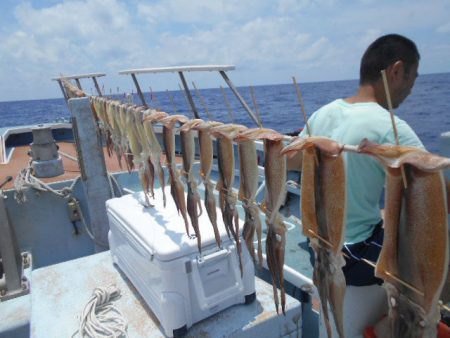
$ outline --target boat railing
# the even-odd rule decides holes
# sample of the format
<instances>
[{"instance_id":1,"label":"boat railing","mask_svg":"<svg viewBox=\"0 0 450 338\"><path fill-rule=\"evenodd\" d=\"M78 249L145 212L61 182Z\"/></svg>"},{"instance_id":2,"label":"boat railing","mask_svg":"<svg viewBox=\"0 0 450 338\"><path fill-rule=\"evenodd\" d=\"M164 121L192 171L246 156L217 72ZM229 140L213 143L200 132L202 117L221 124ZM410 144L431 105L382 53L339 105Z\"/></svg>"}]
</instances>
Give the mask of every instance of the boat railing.
<instances>
[{"instance_id":1,"label":"boat railing","mask_svg":"<svg viewBox=\"0 0 450 338\"><path fill-rule=\"evenodd\" d=\"M4 141L3 135L0 135L0 163L5 163L7 161L6 158L6 149Z\"/></svg>"},{"instance_id":2,"label":"boat railing","mask_svg":"<svg viewBox=\"0 0 450 338\"><path fill-rule=\"evenodd\" d=\"M55 123L47 123L35 125L31 125L12 127L6 127L1 130L2 134L0 136L0 164L6 164L10 161L12 154L14 146L12 148L10 145L9 138L15 135L27 133L31 133L33 128L45 126L53 130L62 129L71 129L72 125L68 122L57 122Z\"/></svg>"},{"instance_id":3,"label":"boat railing","mask_svg":"<svg viewBox=\"0 0 450 338\"><path fill-rule=\"evenodd\" d=\"M81 84L80 79L89 78L93 80L95 87L99 96L102 96L102 93L97 81L97 77L102 77L106 75L107 74L101 73L91 73L87 74L71 75L67 76L61 75L60 77L54 78L51 80L57 81L59 85L63 95L67 103L69 96L66 89L63 84L64 79L65 80L75 80L77 86L79 90L83 90Z\"/></svg>"}]
</instances>

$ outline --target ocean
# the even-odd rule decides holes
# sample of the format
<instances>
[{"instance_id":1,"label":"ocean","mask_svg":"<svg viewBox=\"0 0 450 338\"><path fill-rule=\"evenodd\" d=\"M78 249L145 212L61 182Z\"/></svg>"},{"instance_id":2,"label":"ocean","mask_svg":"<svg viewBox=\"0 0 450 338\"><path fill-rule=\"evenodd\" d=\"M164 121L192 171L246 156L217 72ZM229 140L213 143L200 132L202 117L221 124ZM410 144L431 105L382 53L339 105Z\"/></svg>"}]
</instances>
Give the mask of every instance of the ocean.
<instances>
[{"instance_id":1,"label":"ocean","mask_svg":"<svg viewBox=\"0 0 450 338\"><path fill-rule=\"evenodd\" d=\"M395 112L400 118L408 122L418 135L428 150L432 152L439 152L439 138L441 133L450 131L450 73L420 75L416 82L411 94ZM254 91L263 126L277 130L284 133L292 132L302 127L304 123L297 97L293 84L271 85L255 86ZM0 102L0 127L27 125L67 120L70 115L64 99L54 99ZM256 125L250 118L230 90L226 88L226 95L231 107L232 115L229 114L221 89L200 89L200 94L205 104L208 114L196 92L192 90L194 101L201 118L243 124L251 127ZM321 106L337 98L347 97L354 94L358 86L358 80L307 83L300 84L306 111L308 116ZM145 99L149 105L173 114L175 112L191 117L193 116L184 93L180 91L145 93ZM250 91L248 87L238 87L238 90L252 109L254 108ZM135 103L140 103L139 99L135 93L133 99ZM113 96L124 100L124 94ZM173 105L171 100L170 95L173 99Z\"/></svg>"}]
</instances>

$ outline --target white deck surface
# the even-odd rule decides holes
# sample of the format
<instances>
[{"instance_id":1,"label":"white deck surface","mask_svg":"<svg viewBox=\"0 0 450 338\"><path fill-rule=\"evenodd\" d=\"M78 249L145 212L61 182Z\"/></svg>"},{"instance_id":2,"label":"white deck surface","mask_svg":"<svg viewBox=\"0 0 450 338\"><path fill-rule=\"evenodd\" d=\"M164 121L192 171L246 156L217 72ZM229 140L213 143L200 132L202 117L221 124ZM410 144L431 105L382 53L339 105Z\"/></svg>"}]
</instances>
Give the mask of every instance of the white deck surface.
<instances>
[{"instance_id":1,"label":"white deck surface","mask_svg":"<svg viewBox=\"0 0 450 338\"><path fill-rule=\"evenodd\" d=\"M78 327L77 315L83 310L95 287L116 284L123 295L113 303L121 310L128 321L128 337L164 337L157 320L128 280L112 263L109 251L39 269L33 271L31 327L31 337L70 337ZM236 305L191 327L188 332L188 337L297 337L301 335L301 306L298 301L287 295L286 303L287 307L286 316L276 314L272 294L272 286L257 278L256 283L257 300L249 305Z\"/></svg>"}]
</instances>

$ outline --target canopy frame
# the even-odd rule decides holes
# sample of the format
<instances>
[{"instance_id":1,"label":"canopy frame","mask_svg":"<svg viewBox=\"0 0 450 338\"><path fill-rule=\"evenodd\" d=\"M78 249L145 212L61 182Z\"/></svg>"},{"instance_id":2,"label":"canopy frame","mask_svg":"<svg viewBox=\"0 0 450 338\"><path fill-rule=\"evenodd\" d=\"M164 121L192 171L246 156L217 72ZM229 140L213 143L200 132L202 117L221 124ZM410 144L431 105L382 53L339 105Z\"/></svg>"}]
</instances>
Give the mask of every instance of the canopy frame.
<instances>
[{"instance_id":1,"label":"canopy frame","mask_svg":"<svg viewBox=\"0 0 450 338\"><path fill-rule=\"evenodd\" d=\"M197 108L193 100L191 92L187 84L184 74L184 72L196 72L217 71L222 77L237 98L252 120L259 126L259 122L255 114L238 91L225 72L236 69L234 65L188 65L186 66L163 67L151 68L146 68L126 70L118 72L121 75L131 75L139 97L144 106L148 106L140 87L136 75L139 74L172 73L178 73L182 83L188 101L195 118L200 118Z\"/></svg>"}]
</instances>

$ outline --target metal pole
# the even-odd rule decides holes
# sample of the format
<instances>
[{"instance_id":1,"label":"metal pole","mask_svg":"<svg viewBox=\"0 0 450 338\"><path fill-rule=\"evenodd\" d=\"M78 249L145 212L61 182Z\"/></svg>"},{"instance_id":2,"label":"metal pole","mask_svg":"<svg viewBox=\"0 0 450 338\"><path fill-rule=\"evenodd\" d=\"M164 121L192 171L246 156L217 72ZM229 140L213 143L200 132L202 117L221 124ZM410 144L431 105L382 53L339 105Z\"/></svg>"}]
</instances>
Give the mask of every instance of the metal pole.
<instances>
[{"instance_id":1,"label":"metal pole","mask_svg":"<svg viewBox=\"0 0 450 338\"><path fill-rule=\"evenodd\" d=\"M227 106L228 111L231 122L232 123L234 123L234 118L232 109L227 97L226 93L223 87L221 85L220 88L222 92L226 106Z\"/></svg>"},{"instance_id":2,"label":"metal pole","mask_svg":"<svg viewBox=\"0 0 450 338\"><path fill-rule=\"evenodd\" d=\"M187 84L183 74L180 70L180 72L178 72L180 77L186 94L190 105L193 112L195 118L199 119L200 118L196 107L194 102Z\"/></svg>"},{"instance_id":3,"label":"metal pole","mask_svg":"<svg viewBox=\"0 0 450 338\"><path fill-rule=\"evenodd\" d=\"M63 94L64 98L67 104L68 98L68 97L64 89L64 88L60 79L57 80L57 81Z\"/></svg>"},{"instance_id":4,"label":"metal pole","mask_svg":"<svg viewBox=\"0 0 450 338\"><path fill-rule=\"evenodd\" d=\"M82 90L81 84L78 78L75 78L76 83L78 88L81 90Z\"/></svg>"},{"instance_id":5,"label":"metal pole","mask_svg":"<svg viewBox=\"0 0 450 338\"><path fill-rule=\"evenodd\" d=\"M90 221L91 230L94 235L95 249L97 253L108 249L108 232L109 228L105 203L105 201L113 197L110 188L101 139L96 126L93 116L90 102L88 97L70 99L68 102L69 109L72 115L72 119L77 126L74 130L75 139L77 143L77 150L80 168L83 174L82 180L88 208Z\"/></svg>"},{"instance_id":6,"label":"metal pole","mask_svg":"<svg viewBox=\"0 0 450 338\"><path fill-rule=\"evenodd\" d=\"M28 293L29 289L26 283L26 279L23 279L23 273L22 258L16 236L14 227L10 224L5 201L5 196L0 189L0 250L2 257L2 262L4 270L6 283L6 289L2 289L0 293L0 301L16 297L23 294Z\"/></svg>"},{"instance_id":7,"label":"metal pole","mask_svg":"<svg viewBox=\"0 0 450 338\"><path fill-rule=\"evenodd\" d=\"M137 92L143 105L147 107L144 96L141 90L135 74L133 72L131 75L137 90Z\"/></svg>"},{"instance_id":8,"label":"metal pole","mask_svg":"<svg viewBox=\"0 0 450 338\"><path fill-rule=\"evenodd\" d=\"M92 78L96 89L98 93L98 94L101 98L102 94L96 78L94 75Z\"/></svg>"},{"instance_id":9,"label":"metal pole","mask_svg":"<svg viewBox=\"0 0 450 338\"><path fill-rule=\"evenodd\" d=\"M256 114L257 114L258 124L259 127L262 128L262 124L261 117L256 100L255 93L254 95L254 90L252 86L250 86L250 90L252 99Z\"/></svg>"},{"instance_id":10,"label":"metal pole","mask_svg":"<svg viewBox=\"0 0 450 338\"><path fill-rule=\"evenodd\" d=\"M224 70L218 72L222 75L222 76L229 87L233 92L249 115L256 124L259 125L259 122L255 115L242 97L226 74Z\"/></svg>"},{"instance_id":11,"label":"metal pole","mask_svg":"<svg viewBox=\"0 0 450 338\"><path fill-rule=\"evenodd\" d=\"M202 96L196 86L194 82L192 82L192 84L195 90L198 97L199 97L200 101L204 108L204 110L205 110L209 120L212 120L212 117Z\"/></svg>"}]
</instances>

